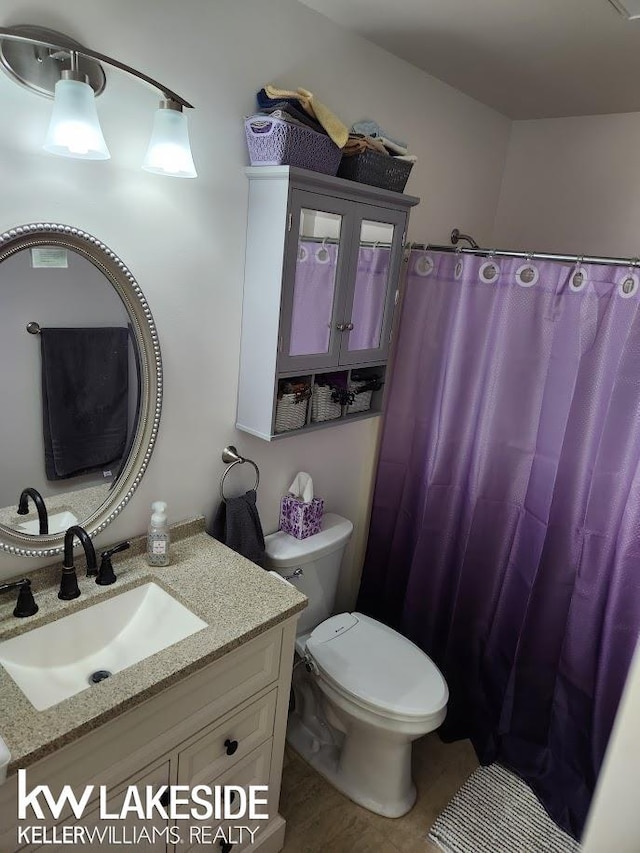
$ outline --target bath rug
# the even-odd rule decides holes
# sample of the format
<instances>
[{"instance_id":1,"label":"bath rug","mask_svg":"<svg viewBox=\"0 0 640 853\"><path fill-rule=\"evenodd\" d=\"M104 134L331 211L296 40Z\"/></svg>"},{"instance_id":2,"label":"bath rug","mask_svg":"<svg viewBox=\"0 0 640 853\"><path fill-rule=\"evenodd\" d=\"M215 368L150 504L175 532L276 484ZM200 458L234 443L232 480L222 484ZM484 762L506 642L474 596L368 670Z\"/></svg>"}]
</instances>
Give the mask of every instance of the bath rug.
<instances>
[{"instance_id":1,"label":"bath rug","mask_svg":"<svg viewBox=\"0 0 640 853\"><path fill-rule=\"evenodd\" d=\"M580 845L553 822L528 786L523 781L500 765L496 763L477 769L455 795L430 829L428 838L446 853L579 853Z\"/></svg>"}]
</instances>

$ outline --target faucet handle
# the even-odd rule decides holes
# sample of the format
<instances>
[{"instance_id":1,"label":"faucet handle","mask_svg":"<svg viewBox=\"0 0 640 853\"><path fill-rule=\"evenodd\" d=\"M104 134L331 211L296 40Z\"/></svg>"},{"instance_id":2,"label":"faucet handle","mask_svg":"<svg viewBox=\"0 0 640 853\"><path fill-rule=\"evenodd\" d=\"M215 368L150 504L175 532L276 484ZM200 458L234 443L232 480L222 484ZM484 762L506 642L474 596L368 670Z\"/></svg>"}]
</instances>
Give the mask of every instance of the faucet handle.
<instances>
[{"instance_id":1,"label":"faucet handle","mask_svg":"<svg viewBox=\"0 0 640 853\"><path fill-rule=\"evenodd\" d=\"M18 595L16 606L12 614L17 617L28 617L34 615L38 612L38 606L35 601L31 588L31 582L28 580L21 582Z\"/></svg>"},{"instance_id":2,"label":"faucet handle","mask_svg":"<svg viewBox=\"0 0 640 853\"><path fill-rule=\"evenodd\" d=\"M121 552L130 548L130 542L125 541L101 554L101 564L96 579L96 583L100 585L112 585L116 580L116 576L113 570L111 559L113 554Z\"/></svg>"},{"instance_id":3,"label":"faucet handle","mask_svg":"<svg viewBox=\"0 0 640 853\"><path fill-rule=\"evenodd\" d=\"M38 606L36 603L31 590L31 583L29 579L23 578L21 580L0 585L0 593L18 589L19 591L16 605L13 614L16 617L28 617L33 615L38 612Z\"/></svg>"}]
</instances>

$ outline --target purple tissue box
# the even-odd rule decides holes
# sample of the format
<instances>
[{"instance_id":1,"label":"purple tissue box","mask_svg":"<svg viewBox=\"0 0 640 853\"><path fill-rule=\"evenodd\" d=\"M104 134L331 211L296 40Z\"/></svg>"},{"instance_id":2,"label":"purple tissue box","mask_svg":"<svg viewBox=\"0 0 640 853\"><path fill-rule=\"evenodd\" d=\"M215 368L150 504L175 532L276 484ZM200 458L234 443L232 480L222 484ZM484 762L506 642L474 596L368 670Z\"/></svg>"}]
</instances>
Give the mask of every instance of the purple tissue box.
<instances>
[{"instance_id":1,"label":"purple tissue box","mask_svg":"<svg viewBox=\"0 0 640 853\"><path fill-rule=\"evenodd\" d=\"M298 539L303 539L320 532L323 512L324 499L313 498L311 502L305 502L289 494L282 497L280 515L280 529Z\"/></svg>"}]
</instances>

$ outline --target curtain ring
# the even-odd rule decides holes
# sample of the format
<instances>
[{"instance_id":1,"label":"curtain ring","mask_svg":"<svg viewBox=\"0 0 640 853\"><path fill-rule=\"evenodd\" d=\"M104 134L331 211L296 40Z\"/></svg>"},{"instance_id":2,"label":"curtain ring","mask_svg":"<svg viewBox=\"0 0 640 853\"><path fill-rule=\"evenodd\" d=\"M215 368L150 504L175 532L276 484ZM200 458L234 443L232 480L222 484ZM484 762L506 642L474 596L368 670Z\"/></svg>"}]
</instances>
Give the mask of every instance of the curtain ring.
<instances>
[{"instance_id":1,"label":"curtain ring","mask_svg":"<svg viewBox=\"0 0 640 853\"><path fill-rule=\"evenodd\" d=\"M322 244L316 253L316 259L322 263L328 262L329 258L329 252L326 246L327 238L326 236L322 241Z\"/></svg>"}]
</instances>

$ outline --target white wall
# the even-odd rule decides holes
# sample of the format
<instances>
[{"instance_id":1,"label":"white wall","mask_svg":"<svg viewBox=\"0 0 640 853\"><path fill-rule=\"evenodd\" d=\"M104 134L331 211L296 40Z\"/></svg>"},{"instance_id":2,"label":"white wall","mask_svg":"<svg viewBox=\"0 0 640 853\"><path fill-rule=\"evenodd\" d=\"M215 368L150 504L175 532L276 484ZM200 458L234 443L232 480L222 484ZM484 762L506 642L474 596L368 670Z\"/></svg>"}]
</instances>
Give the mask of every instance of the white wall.
<instances>
[{"instance_id":1,"label":"white wall","mask_svg":"<svg viewBox=\"0 0 640 853\"><path fill-rule=\"evenodd\" d=\"M638 159L640 148L640 113L513 122L510 142L492 245L503 247L554 252L629 257L640 255L640 237L638 233L640 218L640 170Z\"/></svg>"},{"instance_id":2,"label":"white wall","mask_svg":"<svg viewBox=\"0 0 640 853\"><path fill-rule=\"evenodd\" d=\"M108 70L108 87L97 103L113 160L98 164L55 158L40 152L51 103L25 92L0 75L0 100L10 121L0 122L0 231L25 222L49 220L78 226L104 240L129 265L148 299L159 330L165 373L165 400L158 442L149 469L127 509L101 538L110 542L145 531L151 500L167 499L172 521L212 510L217 504L222 448L230 442L259 463L262 474L259 507L266 532L277 528L279 498L299 468L311 472L328 508L352 518L357 531L341 599L348 602L357 586L358 559L365 531L378 427L377 419L289 438L270 445L234 429L246 218L247 183L242 170L247 161L242 118L254 109L254 94L265 82L310 88L347 123L371 115L396 135L407 139L419 159L406 191L424 199L412 215L411 239L445 241L454 225L488 239L493 225L510 124L507 119L347 32L293 0L224 0L214 3L207 0L112 0L98 4L68 0L40 14L26 14L22 0L2 0L1 24L34 23L56 28L165 82L197 107L189 116L198 181L159 178L139 170L157 98L145 85ZM0 577L29 571L25 561L0 557Z\"/></svg>"}]
</instances>

